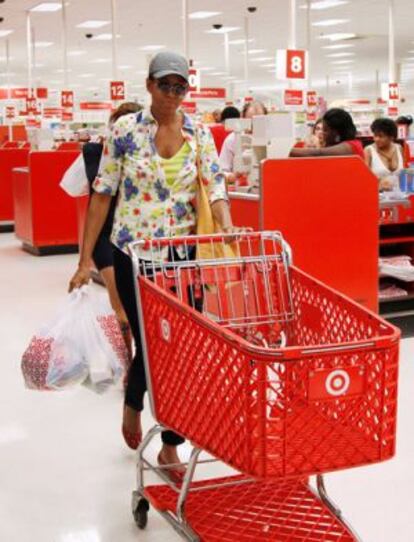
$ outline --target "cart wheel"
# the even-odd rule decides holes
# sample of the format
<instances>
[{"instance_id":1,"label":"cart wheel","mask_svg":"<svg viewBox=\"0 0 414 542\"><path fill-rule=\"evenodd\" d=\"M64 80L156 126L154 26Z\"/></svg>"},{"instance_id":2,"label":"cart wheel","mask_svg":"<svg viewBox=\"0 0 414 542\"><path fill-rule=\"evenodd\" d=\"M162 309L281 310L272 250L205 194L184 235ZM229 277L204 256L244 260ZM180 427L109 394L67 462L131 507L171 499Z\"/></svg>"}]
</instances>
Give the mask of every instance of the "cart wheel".
<instances>
[{"instance_id":1,"label":"cart wheel","mask_svg":"<svg viewBox=\"0 0 414 542\"><path fill-rule=\"evenodd\" d=\"M133 510L133 514L135 522L138 528L142 530L146 528L148 520L149 503L146 499L142 498L138 502L136 506Z\"/></svg>"}]
</instances>

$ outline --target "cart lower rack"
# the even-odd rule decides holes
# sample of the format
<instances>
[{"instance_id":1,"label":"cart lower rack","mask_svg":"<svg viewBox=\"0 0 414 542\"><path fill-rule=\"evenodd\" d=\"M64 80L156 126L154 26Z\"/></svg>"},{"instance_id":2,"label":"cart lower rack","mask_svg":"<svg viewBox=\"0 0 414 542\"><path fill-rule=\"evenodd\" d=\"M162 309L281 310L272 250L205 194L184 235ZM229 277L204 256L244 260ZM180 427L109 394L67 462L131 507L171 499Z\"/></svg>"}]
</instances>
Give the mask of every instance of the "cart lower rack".
<instances>
[{"instance_id":1,"label":"cart lower rack","mask_svg":"<svg viewBox=\"0 0 414 542\"><path fill-rule=\"evenodd\" d=\"M395 455L399 332L374 314L290 265L286 244L278 232L241 234L237 239L237 256L233 259L197 260L198 246L207 243L213 247L232 240L224 235L155 240L130 245L137 278L137 297L151 406L159 427L150 432L139 449L138 490L134 493L133 510L138 526L145 527L149 501L186 540L212 542L267 540L282 541L353 541L357 538L325 493L322 473L383 461ZM169 428L192 441L194 449L182 488L176 488L161 469L153 467L144 457L145 448L161 427ZM201 449L240 472L242 476L203 482L192 482ZM166 482L165 486L145 487L144 474L147 469L155 470ZM308 485L307 476L317 475L319 496Z\"/></svg>"}]
</instances>

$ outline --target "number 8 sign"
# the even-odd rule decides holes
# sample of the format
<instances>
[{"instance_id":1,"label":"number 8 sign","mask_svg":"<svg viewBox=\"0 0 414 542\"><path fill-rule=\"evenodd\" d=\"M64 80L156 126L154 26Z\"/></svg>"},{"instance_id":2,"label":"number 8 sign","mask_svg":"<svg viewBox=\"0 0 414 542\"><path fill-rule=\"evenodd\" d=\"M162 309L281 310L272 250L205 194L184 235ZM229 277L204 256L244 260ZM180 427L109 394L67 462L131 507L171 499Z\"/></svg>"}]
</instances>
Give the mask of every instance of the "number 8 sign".
<instances>
[{"instance_id":1,"label":"number 8 sign","mask_svg":"<svg viewBox=\"0 0 414 542\"><path fill-rule=\"evenodd\" d=\"M278 50L277 55L277 77L282 80L291 79L307 79L307 51L303 50Z\"/></svg>"}]
</instances>

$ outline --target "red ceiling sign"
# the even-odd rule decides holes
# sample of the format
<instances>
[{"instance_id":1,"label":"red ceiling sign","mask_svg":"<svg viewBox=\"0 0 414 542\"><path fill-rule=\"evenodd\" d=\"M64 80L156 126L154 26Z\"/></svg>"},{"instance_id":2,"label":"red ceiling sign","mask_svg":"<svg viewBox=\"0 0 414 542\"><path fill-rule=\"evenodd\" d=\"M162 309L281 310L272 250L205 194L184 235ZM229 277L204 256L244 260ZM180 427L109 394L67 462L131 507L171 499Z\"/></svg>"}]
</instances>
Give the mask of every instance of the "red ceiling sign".
<instances>
[{"instance_id":1,"label":"red ceiling sign","mask_svg":"<svg viewBox=\"0 0 414 542\"><path fill-rule=\"evenodd\" d=\"M399 111L398 107L389 107L388 110L388 116L393 117L397 117L399 113Z\"/></svg>"},{"instance_id":2,"label":"red ceiling sign","mask_svg":"<svg viewBox=\"0 0 414 542\"><path fill-rule=\"evenodd\" d=\"M16 110L15 106L6 106L5 111L5 115L7 119L12 119L16 117Z\"/></svg>"},{"instance_id":3,"label":"red ceiling sign","mask_svg":"<svg viewBox=\"0 0 414 542\"><path fill-rule=\"evenodd\" d=\"M30 97L32 98L27 97L26 100L26 110L28 114L38 114L38 108L37 99L34 97Z\"/></svg>"},{"instance_id":4,"label":"red ceiling sign","mask_svg":"<svg viewBox=\"0 0 414 542\"><path fill-rule=\"evenodd\" d=\"M63 112L62 108L51 107L47 107L43 109L43 117L46 118L61 118Z\"/></svg>"},{"instance_id":5,"label":"red ceiling sign","mask_svg":"<svg viewBox=\"0 0 414 542\"><path fill-rule=\"evenodd\" d=\"M286 89L284 95L284 101L285 105L292 106L302 106L303 104L303 92L302 90L298 90Z\"/></svg>"},{"instance_id":6,"label":"red ceiling sign","mask_svg":"<svg viewBox=\"0 0 414 542\"><path fill-rule=\"evenodd\" d=\"M200 71L193 67L189 69L189 92L199 92L200 90L201 82Z\"/></svg>"},{"instance_id":7,"label":"red ceiling sign","mask_svg":"<svg viewBox=\"0 0 414 542\"><path fill-rule=\"evenodd\" d=\"M185 102L182 102L182 109L183 109L185 113L191 114L195 114L196 112L196 102L187 101L183 101Z\"/></svg>"},{"instance_id":8,"label":"red ceiling sign","mask_svg":"<svg viewBox=\"0 0 414 542\"><path fill-rule=\"evenodd\" d=\"M190 93L190 97L194 99L225 99L226 97L226 89L224 88L201 88L199 92L192 92Z\"/></svg>"},{"instance_id":9,"label":"red ceiling sign","mask_svg":"<svg viewBox=\"0 0 414 542\"><path fill-rule=\"evenodd\" d=\"M62 121L69 122L73 121L74 117L73 110L71 109L67 109L62 111Z\"/></svg>"},{"instance_id":10,"label":"red ceiling sign","mask_svg":"<svg viewBox=\"0 0 414 542\"><path fill-rule=\"evenodd\" d=\"M317 93L316 91L308 91L307 94L307 103L308 107L317 107L318 104Z\"/></svg>"},{"instance_id":11,"label":"red ceiling sign","mask_svg":"<svg viewBox=\"0 0 414 542\"><path fill-rule=\"evenodd\" d=\"M306 79L306 51L302 50L286 50L286 77L289 79Z\"/></svg>"},{"instance_id":12,"label":"red ceiling sign","mask_svg":"<svg viewBox=\"0 0 414 542\"><path fill-rule=\"evenodd\" d=\"M400 98L400 93L399 84L397 83L390 83L389 86L389 100L394 101L398 101Z\"/></svg>"},{"instance_id":13,"label":"red ceiling sign","mask_svg":"<svg viewBox=\"0 0 414 542\"><path fill-rule=\"evenodd\" d=\"M113 105L109 102L81 102L80 105L80 109L84 111L91 110L111 110Z\"/></svg>"},{"instance_id":14,"label":"red ceiling sign","mask_svg":"<svg viewBox=\"0 0 414 542\"><path fill-rule=\"evenodd\" d=\"M111 100L114 101L121 101L125 100L125 82L123 81L111 81L110 84L110 92Z\"/></svg>"},{"instance_id":15,"label":"red ceiling sign","mask_svg":"<svg viewBox=\"0 0 414 542\"><path fill-rule=\"evenodd\" d=\"M29 96L29 92L28 88L10 88L10 99L25 99ZM34 89L37 99L48 99L48 89L43 87L39 87L41 88ZM0 88L0 100L4 100L9 99L8 94L8 89L4 88Z\"/></svg>"},{"instance_id":16,"label":"red ceiling sign","mask_svg":"<svg viewBox=\"0 0 414 542\"><path fill-rule=\"evenodd\" d=\"M62 90L61 93L61 107L66 108L73 108L74 106L74 92L69 90Z\"/></svg>"}]
</instances>

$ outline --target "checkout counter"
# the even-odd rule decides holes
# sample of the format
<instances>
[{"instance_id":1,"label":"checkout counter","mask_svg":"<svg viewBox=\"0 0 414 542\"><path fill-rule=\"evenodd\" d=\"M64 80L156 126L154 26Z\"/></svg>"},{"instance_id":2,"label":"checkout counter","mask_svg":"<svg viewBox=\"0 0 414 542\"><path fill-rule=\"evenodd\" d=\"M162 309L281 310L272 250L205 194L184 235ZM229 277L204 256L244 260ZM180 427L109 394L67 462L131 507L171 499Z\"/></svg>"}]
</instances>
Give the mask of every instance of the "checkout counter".
<instances>
[{"instance_id":1,"label":"checkout counter","mask_svg":"<svg viewBox=\"0 0 414 542\"><path fill-rule=\"evenodd\" d=\"M27 167L20 167L13 169L13 192L15 223L15 235L22 241L24 250L36 255L40 255L77 252L78 248L77 199L66 194L59 185L64 173L80 153L76 151L34 151L30 153Z\"/></svg>"},{"instance_id":2,"label":"checkout counter","mask_svg":"<svg viewBox=\"0 0 414 542\"><path fill-rule=\"evenodd\" d=\"M251 162L247 173L250 181L247 185L230 192L232 215L236 226L247 226L261 230L280 230L292 249L294 265L374 311L378 311L379 275L378 271L379 239L378 219L379 215L378 181L359 157L311 158L285 158L294 141L293 127L287 144L286 132L287 120L283 119L284 138L278 147L278 132L274 118L265 127L267 116L253 118Z\"/></svg>"}]
</instances>

